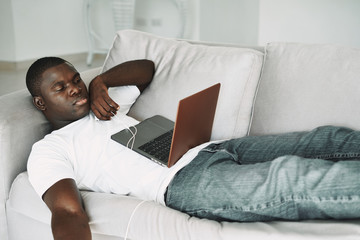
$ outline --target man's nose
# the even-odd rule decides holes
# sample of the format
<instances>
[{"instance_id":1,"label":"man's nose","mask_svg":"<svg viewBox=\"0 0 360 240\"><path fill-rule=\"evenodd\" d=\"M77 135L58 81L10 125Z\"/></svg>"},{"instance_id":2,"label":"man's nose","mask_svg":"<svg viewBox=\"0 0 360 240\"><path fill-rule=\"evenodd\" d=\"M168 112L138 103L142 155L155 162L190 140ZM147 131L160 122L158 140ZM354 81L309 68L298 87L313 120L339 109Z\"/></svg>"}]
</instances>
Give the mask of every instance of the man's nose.
<instances>
[{"instance_id":1,"label":"man's nose","mask_svg":"<svg viewBox=\"0 0 360 240\"><path fill-rule=\"evenodd\" d=\"M70 96L72 96L78 94L80 91L81 93L81 87L75 84L71 84L73 83L69 84L69 88L68 86Z\"/></svg>"}]
</instances>

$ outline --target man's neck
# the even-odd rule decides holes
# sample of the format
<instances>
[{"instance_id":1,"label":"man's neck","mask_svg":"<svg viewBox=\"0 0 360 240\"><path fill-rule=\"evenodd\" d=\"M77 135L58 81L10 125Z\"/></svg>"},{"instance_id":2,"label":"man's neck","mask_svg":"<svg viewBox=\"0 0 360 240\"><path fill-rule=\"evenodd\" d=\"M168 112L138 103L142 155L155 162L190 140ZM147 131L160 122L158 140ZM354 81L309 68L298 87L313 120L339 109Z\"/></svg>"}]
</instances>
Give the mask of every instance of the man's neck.
<instances>
[{"instance_id":1,"label":"man's neck","mask_svg":"<svg viewBox=\"0 0 360 240\"><path fill-rule=\"evenodd\" d=\"M75 121L54 121L56 122L51 122L51 123L53 130L57 130L62 128L68 125L73 122Z\"/></svg>"}]
</instances>

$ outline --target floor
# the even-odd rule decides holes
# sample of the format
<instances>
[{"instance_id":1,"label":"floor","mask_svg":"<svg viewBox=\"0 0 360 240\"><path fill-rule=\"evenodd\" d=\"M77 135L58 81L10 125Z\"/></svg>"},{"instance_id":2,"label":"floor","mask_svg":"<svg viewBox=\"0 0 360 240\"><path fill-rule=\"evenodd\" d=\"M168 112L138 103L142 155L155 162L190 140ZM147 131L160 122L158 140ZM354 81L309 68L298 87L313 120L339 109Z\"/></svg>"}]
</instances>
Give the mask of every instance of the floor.
<instances>
[{"instance_id":1,"label":"floor","mask_svg":"<svg viewBox=\"0 0 360 240\"><path fill-rule=\"evenodd\" d=\"M20 69L16 70L0 70L0 96L19 90L26 88L25 78L27 70L28 69ZM79 72L89 69L97 67L102 66L103 63L105 58L105 54L104 56L96 56L93 61L90 67L86 63L86 59L82 60L74 61L71 62Z\"/></svg>"}]
</instances>

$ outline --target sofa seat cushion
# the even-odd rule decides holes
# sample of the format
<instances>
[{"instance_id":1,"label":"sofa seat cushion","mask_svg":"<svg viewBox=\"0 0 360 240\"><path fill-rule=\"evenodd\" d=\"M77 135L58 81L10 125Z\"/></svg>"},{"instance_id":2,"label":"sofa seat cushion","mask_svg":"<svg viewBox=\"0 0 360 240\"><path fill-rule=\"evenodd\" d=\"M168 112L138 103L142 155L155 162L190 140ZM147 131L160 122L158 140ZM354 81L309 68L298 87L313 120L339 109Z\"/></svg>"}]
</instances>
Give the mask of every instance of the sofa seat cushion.
<instances>
[{"instance_id":1,"label":"sofa seat cushion","mask_svg":"<svg viewBox=\"0 0 360 240\"><path fill-rule=\"evenodd\" d=\"M130 30L118 32L104 64L103 70L105 71L118 64L127 61L137 59L150 59L155 63L156 71L152 83L143 93L134 105L129 114L139 120L158 114L175 121L179 100L219 82L222 83L213 127L212 140L223 139L243 136L248 133L250 125L254 99L262 66L263 56L262 52L252 49L229 47L210 46L201 44L192 44L188 42L164 38L141 32Z\"/></svg>"},{"instance_id":2,"label":"sofa seat cushion","mask_svg":"<svg viewBox=\"0 0 360 240\"><path fill-rule=\"evenodd\" d=\"M359 65L360 59L360 49L332 45L318 44L283 43L271 43L266 46L264 66L255 105L251 134L256 135L294 131L308 130L323 125L340 125L360 130L360 111L356 110L360 103L360 69Z\"/></svg>"},{"instance_id":3,"label":"sofa seat cushion","mask_svg":"<svg viewBox=\"0 0 360 240\"><path fill-rule=\"evenodd\" d=\"M226 240L239 239L239 236L243 236L247 239L310 239L326 240L337 239L355 239L360 233L360 221L344 221L340 222L328 221L279 222L261 223L241 223L219 222L196 218L152 202L144 202L132 197L109 194L89 192L81 192L85 207L90 219L90 224L94 239L123 239L128 227L128 238L141 240L152 239L162 240L193 239ZM28 180L28 175L24 171L14 181L7 204L7 212L10 228L10 236L14 239L21 240L37 234L42 237L37 239L52 239L46 236L51 235L50 224L51 213L43 202L36 194ZM34 228L38 231L44 230L34 234Z\"/></svg>"}]
</instances>

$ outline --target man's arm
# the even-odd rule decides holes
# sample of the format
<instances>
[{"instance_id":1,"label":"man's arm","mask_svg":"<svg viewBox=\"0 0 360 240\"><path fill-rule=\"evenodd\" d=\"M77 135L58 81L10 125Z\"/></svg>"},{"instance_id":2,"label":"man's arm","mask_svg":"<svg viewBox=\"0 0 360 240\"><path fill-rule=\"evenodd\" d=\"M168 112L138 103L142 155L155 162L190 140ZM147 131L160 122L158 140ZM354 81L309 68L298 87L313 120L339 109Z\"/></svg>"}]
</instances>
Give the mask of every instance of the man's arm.
<instances>
[{"instance_id":1,"label":"man's arm","mask_svg":"<svg viewBox=\"0 0 360 240\"><path fill-rule=\"evenodd\" d=\"M88 221L89 221L88 217L83 207L80 195L74 180L70 179L63 179L56 183L51 187L47 191L43 196L43 199L51 211L52 215L51 224L53 235L55 240L60 240L64 239L69 240L87 240L91 239L91 233Z\"/></svg>"},{"instance_id":2,"label":"man's arm","mask_svg":"<svg viewBox=\"0 0 360 240\"><path fill-rule=\"evenodd\" d=\"M120 64L114 67L94 78L90 84L89 89L91 105L91 109L98 118L102 120L108 120L117 113L115 112L119 109L119 105L110 98L108 94L108 88L112 87L130 85L136 85L141 92L149 85L152 80L154 73L154 63L149 60L135 60Z\"/></svg>"}]
</instances>

